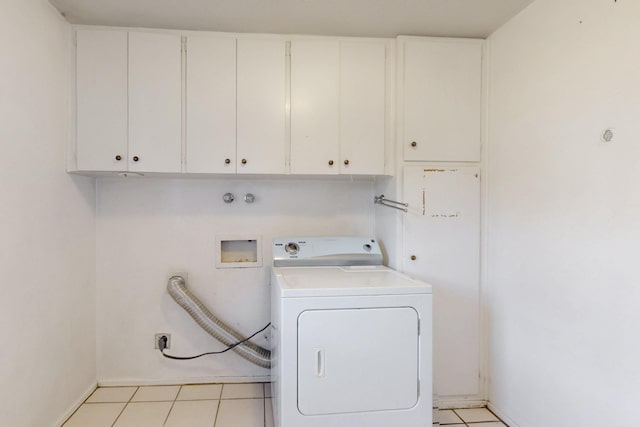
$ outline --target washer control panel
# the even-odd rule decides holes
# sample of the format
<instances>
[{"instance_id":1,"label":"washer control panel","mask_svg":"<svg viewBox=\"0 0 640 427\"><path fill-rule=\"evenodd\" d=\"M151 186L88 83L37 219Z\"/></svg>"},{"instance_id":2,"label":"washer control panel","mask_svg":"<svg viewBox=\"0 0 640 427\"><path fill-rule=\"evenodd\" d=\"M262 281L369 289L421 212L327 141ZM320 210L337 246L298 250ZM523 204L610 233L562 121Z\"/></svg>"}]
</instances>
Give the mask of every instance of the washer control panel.
<instances>
[{"instance_id":1,"label":"washer control panel","mask_svg":"<svg viewBox=\"0 0 640 427\"><path fill-rule=\"evenodd\" d=\"M361 265L382 265L382 255L380 247L376 239L364 237L311 237L307 238L295 237L280 237L273 240L273 252L274 266L338 266Z\"/></svg>"}]
</instances>

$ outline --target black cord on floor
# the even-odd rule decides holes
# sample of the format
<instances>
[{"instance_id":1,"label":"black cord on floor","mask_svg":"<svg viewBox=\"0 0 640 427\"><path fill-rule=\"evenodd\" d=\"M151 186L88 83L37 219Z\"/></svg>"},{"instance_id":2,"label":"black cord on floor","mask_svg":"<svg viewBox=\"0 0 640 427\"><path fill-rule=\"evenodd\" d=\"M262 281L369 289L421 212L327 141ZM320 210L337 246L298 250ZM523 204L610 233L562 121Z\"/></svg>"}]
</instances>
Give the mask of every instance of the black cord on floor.
<instances>
[{"instance_id":1,"label":"black cord on floor","mask_svg":"<svg viewBox=\"0 0 640 427\"><path fill-rule=\"evenodd\" d=\"M227 347L226 349L219 351L208 352L193 356L182 357L169 355L164 353L165 347L166 349L167 337L161 337L158 343L160 351L165 358L176 360L190 360L198 358L204 356L209 355L222 354L248 341L260 333L266 330L272 323L268 323L265 327L246 338Z\"/></svg>"}]
</instances>

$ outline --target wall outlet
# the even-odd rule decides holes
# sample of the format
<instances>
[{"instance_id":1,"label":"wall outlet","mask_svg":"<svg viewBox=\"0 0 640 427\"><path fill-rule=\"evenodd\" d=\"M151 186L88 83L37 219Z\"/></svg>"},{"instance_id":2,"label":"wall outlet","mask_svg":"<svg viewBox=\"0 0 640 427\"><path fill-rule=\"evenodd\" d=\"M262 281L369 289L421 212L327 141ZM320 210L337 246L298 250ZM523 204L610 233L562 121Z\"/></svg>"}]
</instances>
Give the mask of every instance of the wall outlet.
<instances>
[{"instance_id":1,"label":"wall outlet","mask_svg":"<svg viewBox=\"0 0 640 427\"><path fill-rule=\"evenodd\" d=\"M156 333L154 336L154 347L155 349L159 349L158 343L160 339L163 335L167 337L167 341L165 349L170 349L171 347L171 335L168 333Z\"/></svg>"}]
</instances>

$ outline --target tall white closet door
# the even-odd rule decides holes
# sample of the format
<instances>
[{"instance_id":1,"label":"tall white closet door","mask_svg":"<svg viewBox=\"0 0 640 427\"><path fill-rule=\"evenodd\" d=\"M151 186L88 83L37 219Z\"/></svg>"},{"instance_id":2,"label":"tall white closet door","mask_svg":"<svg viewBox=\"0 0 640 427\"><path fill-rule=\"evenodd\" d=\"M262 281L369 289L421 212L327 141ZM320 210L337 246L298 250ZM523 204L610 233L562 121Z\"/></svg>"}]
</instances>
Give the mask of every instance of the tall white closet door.
<instances>
[{"instance_id":1,"label":"tall white closet door","mask_svg":"<svg viewBox=\"0 0 640 427\"><path fill-rule=\"evenodd\" d=\"M181 172L182 109L182 44L180 35L168 34L130 32L129 37L129 170L143 172Z\"/></svg>"},{"instance_id":2,"label":"tall white closet door","mask_svg":"<svg viewBox=\"0 0 640 427\"><path fill-rule=\"evenodd\" d=\"M123 31L77 30L76 76L77 88L77 169L89 171L114 171L127 170L127 33Z\"/></svg>"},{"instance_id":3,"label":"tall white closet door","mask_svg":"<svg viewBox=\"0 0 640 427\"><path fill-rule=\"evenodd\" d=\"M385 136L385 91L386 47L384 42L341 42L340 55L340 167L343 174L384 174Z\"/></svg>"},{"instance_id":4,"label":"tall white closet door","mask_svg":"<svg viewBox=\"0 0 640 427\"><path fill-rule=\"evenodd\" d=\"M190 173L235 173L236 167L236 38L223 38L188 36L186 50L186 170Z\"/></svg>"},{"instance_id":5,"label":"tall white closet door","mask_svg":"<svg viewBox=\"0 0 640 427\"><path fill-rule=\"evenodd\" d=\"M409 203L409 212L404 215L403 241L404 271L411 276L427 281L433 285L434 333L434 394L445 396L477 395L479 391L480 314L479 309L480 191L479 169L475 167L442 168L430 167L406 167L404 177L404 200Z\"/></svg>"},{"instance_id":6,"label":"tall white closet door","mask_svg":"<svg viewBox=\"0 0 640 427\"><path fill-rule=\"evenodd\" d=\"M339 170L339 135L338 131L339 115L339 45L337 40L293 40L291 44L291 173L324 174L337 174Z\"/></svg>"},{"instance_id":7,"label":"tall white closet door","mask_svg":"<svg viewBox=\"0 0 640 427\"><path fill-rule=\"evenodd\" d=\"M286 92L285 88L286 76L286 41L271 39L239 39L237 48L237 173L280 174L286 173L286 147L285 108Z\"/></svg>"}]
</instances>

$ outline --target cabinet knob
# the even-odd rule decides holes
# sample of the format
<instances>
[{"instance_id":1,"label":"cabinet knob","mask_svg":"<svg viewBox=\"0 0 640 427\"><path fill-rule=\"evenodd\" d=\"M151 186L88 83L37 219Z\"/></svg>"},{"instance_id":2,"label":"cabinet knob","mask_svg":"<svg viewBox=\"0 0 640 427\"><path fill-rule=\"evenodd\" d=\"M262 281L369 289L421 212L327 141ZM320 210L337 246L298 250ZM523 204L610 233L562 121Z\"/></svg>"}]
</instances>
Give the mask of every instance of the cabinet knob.
<instances>
[{"instance_id":1,"label":"cabinet knob","mask_svg":"<svg viewBox=\"0 0 640 427\"><path fill-rule=\"evenodd\" d=\"M417 143L416 141L412 141L410 145L412 146L410 147L417 147Z\"/></svg>"},{"instance_id":2,"label":"cabinet knob","mask_svg":"<svg viewBox=\"0 0 640 427\"><path fill-rule=\"evenodd\" d=\"M120 161L122 160L122 156L120 155L116 155L115 158L116 161Z\"/></svg>"},{"instance_id":3,"label":"cabinet knob","mask_svg":"<svg viewBox=\"0 0 640 427\"><path fill-rule=\"evenodd\" d=\"M334 162L333 160L329 160L328 162L329 166L331 166L335 163Z\"/></svg>"},{"instance_id":4,"label":"cabinet knob","mask_svg":"<svg viewBox=\"0 0 640 427\"><path fill-rule=\"evenodd\" d=\"M418 258L414 255L411 255L410 259L413 261L414 261Z\"/></svg>"},{"instance_id":5,"label":"cabinet knob","mask_svg":"<svg viewBox=\"0 0 640 427\"><path fill-rule=\"evenodd\" d=\"M229 158L226 158L224 162L226 164L230 164L230 162L231 162Z\"/></svg>"},{"instance_id":6,"label":"cabinet knob","mask_svg":"<svg viewBox=\"0 0 640 427\"><path fill-rule=\"evenodd\" d=\"M344 160L344 165L349 165L349 160L347 159L348 160Z\"/></svg>"},{"instance_id":7,"label":"cabinet knob","mask_svg":"<svg viewBox=\"0 0 640 427\"><path fill-rule=\"evenodd\" d=\"M139 161L139 157L137 156L133 156L133 160L134 162L138 162Z\"/></svg>"},{"instance_id":8,"label":"cabinet knob","mask_svg":"<svg viewBox=\"0 0 640 427\"><path fill-rule=\"evenodd\" d=\"M242 164L246 164L247 162L247 160L246 159L242 159L241 162Z\"/></svg>"}]
</instances>

